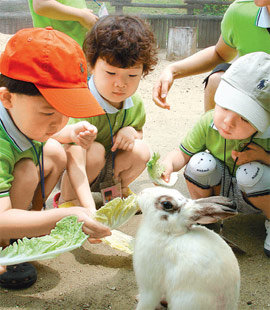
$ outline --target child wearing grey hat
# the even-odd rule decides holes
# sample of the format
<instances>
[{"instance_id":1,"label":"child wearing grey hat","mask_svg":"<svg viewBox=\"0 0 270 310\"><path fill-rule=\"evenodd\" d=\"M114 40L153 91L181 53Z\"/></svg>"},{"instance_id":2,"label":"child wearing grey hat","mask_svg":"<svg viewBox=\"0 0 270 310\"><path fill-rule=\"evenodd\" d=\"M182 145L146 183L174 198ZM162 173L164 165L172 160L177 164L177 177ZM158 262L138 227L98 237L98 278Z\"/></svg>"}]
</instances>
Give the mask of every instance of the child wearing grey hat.
<instances>
[{"instance_id":1,"label":"child wearing grey hat","mask_svg":"<svg viewBox=\"0 0 270 310\"><path fill-rule=\"evenodd\" d=\"M265 225L266 229L266 238L264 244L264 251L270 258L270 119L270 55L263 52L258 52L245 55L236 60L223 76L215 96L216 108L204 114L182 141L179 148L166 155L163 162L166 169L163 175L164 180L168 181L172 172L178 171L186 165L184 174L191 198L195 199L217 195L227 196L232 198L238 211L245 213L259 213L263 212L266 217Z\"/></svg>"}]
</instances>

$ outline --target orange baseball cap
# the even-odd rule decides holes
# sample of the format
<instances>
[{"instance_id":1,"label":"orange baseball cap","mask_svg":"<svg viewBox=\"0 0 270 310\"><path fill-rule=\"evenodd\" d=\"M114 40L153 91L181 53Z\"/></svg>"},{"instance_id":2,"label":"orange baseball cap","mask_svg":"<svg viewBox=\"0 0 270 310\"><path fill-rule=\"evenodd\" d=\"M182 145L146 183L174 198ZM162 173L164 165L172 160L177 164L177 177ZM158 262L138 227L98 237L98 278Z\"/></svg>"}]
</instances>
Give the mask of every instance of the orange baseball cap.
<instances>
[{"instance_id":1,"label":"orange baseball cap","mask_svg":"<svg viewBox=\"0 0 270 310\"><path fill-rule=\"evenodd\" d=\"M61 113L67 116L76 118L97 116L105 113L88 88L87 81L87 63L83 52L79 44L67 35L50 27L44 28L28 28L20 30L9 40L4 51L1 55L0 64L0 72L6 76L15 79L33 83L48 102L52 106Z\"/></svg>"}]
</instances>

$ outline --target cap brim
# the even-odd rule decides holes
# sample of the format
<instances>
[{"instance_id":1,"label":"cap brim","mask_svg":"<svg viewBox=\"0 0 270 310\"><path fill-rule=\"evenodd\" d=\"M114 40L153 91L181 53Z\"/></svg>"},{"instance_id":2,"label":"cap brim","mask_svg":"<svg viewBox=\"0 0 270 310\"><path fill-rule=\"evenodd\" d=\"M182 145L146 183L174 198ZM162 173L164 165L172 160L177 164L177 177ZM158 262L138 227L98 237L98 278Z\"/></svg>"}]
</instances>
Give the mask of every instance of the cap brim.
<instances>
[{"instance_id":1,"label":"cap brim","mask_svg":"<svg viewBox=\"0 0 270 310\"><path fill-rule=\"evenodd\" d=\"M70 89L54 88L47 88L37 85L36 86L40 92L48 102L52 106L59 112L69 117L78 118L92 117L105 114L104 110L100 106L95 98L91 93L88 88L74 88Z\"/></svg>"},{"instance_id":2,"label":"cap brim","mask_svg":"<svg viewBox=\"0 0 270 310\"><path fill-rule=\"evenodd\" d=\"M222 79L219 85L215 94L215 102L220 106L235 112L240 115L244 118L255 127L258 131L263 132L267 129L270 124L270 113L263 109L263 107L250 97L246 94L237 89Z\"/></svg>"}]
</instances>

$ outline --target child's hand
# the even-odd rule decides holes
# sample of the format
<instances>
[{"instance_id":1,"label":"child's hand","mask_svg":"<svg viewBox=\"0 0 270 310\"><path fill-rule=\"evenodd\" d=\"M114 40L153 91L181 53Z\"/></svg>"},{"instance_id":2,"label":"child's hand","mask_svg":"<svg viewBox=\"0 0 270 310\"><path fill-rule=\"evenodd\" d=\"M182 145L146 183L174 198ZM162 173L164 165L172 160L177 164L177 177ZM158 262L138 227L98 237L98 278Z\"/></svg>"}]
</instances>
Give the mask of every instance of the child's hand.
<instances>
[{"instance_id":1,"label":"child's hand","mask_svg":"<svg viewBox=\"0 0 270 310\"><path fill-rule=\"evenodd\" d=\"M252 144L249 144L247 150L246 150L242 152L232 151L231 155L234 161L238 156L237 165L243 165L243 164L255 161L259 161L267 165L269 165L269 154L260 146L254 143L250 143Z\"/></svg>"},{"instance_id":2,"label":"child's hand","mask_svg":"<svg viewBox=\"0 0 270 310\"><path fill-rule=\"evenodd\" d=\"M97 128L93 125L86 121L82 121L70 126L74 126L73 127L71 134L71 138L73 142L85 149L88 149L92 144L96 137L97 133Z\"/></svg>"},{"instance_id":3,"label":"child's hand","mask_svg":"<svg viewBox=\"0 0 270 310\"><path fill-rule=\"evenodd\" d=\"M6 273L6 267L4 266L0 266L0 275L4 273L5 271Z\"/></svg>"},{"instance_id":4,"label":"child's hand","mask_svg":"<svg viewBox=\"0 0 270 310\"><path fill-rule=\"evenodd\" d=\"M173 172L173 166L171 162L164 160L162 163L162 164L165 168L165 170L162 174L162 179L166 182L168 183L170 180L171 173Z\"/></svg>"},{"instance_id":5,"label":"child's hand","mask_svg":"<svg viewBox=\"0 0 270 310\"><path fill-rule=\"evenodd\" d=\"M113 146L111 150L113 152L117 150L118 149L126 151L132 151L133 147L134 147L134 143L137 136L137 132L133 127L129 126L128 127L124 127L119 130L115 135L113 138L113 142L114 142Z\"/></svg>"},{"instance_id":6,"label":"child's hand","mask_svg":"<svg viewBox=\"0 0 270 310\"><path fill-rule=\"evenodd\" d=\"M91 243L99 243L101 242L100 238L103 238L112 234L109 228L100 223L93 219L92 213L88 210L89 209L76 207L76 209L80 209L84 212L80 212L79 216L78 217L78 221L84 222L83 226L83 230L85 234L89 235L88 241Z\"/></svg>"}]
</instances>

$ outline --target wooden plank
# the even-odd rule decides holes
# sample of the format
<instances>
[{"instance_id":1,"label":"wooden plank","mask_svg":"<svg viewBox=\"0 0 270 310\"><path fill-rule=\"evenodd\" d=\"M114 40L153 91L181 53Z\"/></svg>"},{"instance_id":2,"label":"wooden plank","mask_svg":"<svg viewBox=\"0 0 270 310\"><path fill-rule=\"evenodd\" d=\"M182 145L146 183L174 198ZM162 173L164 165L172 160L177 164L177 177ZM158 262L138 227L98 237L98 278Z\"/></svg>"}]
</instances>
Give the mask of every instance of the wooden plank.
<instances>
[{"instance_id":1,"label":"wooden plank","mask_svg":"<svg viewBox=\"0 0 270 310\"><path fill-rule=\"evenodd\" d=\"M195 53L197 49L197 33L196 28L192 27L174 27L169 29L167 52L166 58L169 60L176 60L185 58Z\"/></svg>"}]
</instances>

